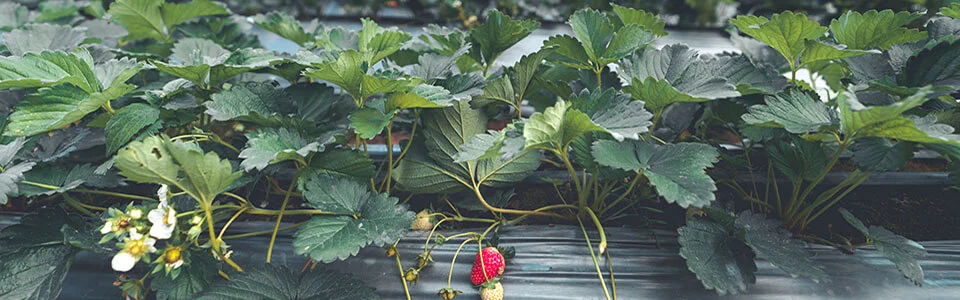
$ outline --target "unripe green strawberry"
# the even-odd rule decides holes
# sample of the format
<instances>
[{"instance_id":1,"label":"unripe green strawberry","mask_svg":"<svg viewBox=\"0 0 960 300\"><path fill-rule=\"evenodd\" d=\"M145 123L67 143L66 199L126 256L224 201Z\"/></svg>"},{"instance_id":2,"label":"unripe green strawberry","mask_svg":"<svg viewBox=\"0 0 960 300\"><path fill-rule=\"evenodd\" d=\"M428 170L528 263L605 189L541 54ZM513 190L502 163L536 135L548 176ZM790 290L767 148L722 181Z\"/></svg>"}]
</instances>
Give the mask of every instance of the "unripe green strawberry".
<instances>
[{"instance_id":1,"label":"unripe green strawberry","mask_svg":"<svg viewBox=\"0 0 960 300\"><path fill-rule=\"evenodd\" d=\"M497 248L491 247L484 248L478 253L473 266L470 279L474 285L480 285L504 273L505 262L503 257Z\"/></svg>"},{"instance_id":2,"label":"unripe green strawberry","mask_svg":"<svg viewBox=\"0 0 960 300\"><path fill-rule=\"evenodd\" d=\"M504 300L504 290L502 284L498 281L494 280L493 282L490 282L480 287L480 296L481 300Z\"/></svg>"}]
</instances>

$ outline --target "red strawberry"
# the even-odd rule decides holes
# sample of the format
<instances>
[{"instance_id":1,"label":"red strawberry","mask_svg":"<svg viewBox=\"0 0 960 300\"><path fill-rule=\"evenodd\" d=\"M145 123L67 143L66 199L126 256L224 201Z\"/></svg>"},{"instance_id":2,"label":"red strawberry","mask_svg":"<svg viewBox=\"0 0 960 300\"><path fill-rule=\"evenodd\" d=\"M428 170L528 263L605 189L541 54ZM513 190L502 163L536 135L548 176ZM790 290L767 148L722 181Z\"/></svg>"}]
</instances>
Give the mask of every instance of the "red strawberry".
<instances>
[{"instance_id":1,"label":"red strawberry","mask_svg":"<svg viewBox=\"0 0 960 300\"><path fill-rule=\"evenodd\" d=\"M480 285L491 279L503 274L505 265L503 257L496 247L488 247L483 249L478 253L473 266L471 274L471 282L475 285Z\"/></svg>"}]
</instances>

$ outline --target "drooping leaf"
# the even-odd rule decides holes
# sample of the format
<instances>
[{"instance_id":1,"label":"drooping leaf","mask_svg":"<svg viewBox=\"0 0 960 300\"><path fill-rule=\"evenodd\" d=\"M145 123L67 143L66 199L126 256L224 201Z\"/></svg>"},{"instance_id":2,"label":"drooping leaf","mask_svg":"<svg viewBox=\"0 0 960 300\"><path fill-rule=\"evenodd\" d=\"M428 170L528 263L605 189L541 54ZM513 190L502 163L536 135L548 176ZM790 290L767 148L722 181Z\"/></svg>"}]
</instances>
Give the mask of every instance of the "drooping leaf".
<instances>
[{"instance_id":1,"label":"drooping leaf","mask_svg":"<svg viewBox=\"0 0 960 300\"><path fill-rule=\"evenodd\" d=\"M805 249L805 244L801 241L793 238L793 234L782 227L780 221L773 219L769 219L763 214L744 211L737 216L735 223L737 227L744 230L744 242L751 247L758 258L764 259L792 276L800 276L808 278L816 282L823 282L828 280L828 276L824 270L824 266L812 259Z\"/></svg>"},{"instance_id":2,"label":"drooping leaf","mask_svg":"<svg viewBox=\"0 0 960 300\"><path fill-rule=\"evenodd\" d=\"M839 122L836 112L830 108L824 103L814 98L807 93L800 90L795 89L779 94L765 97L765 104L755 105L748 108L748 113L740 117L748 124L769 127L781 127L792 133L803 133L816 131L823 127L833 125Z\"/></svg>"},{"instance_id":3,"label":"drooping leaf","mask_svg":"<svg viewBox=\"0 0 960 300\"><path fill-rule=\"evenodd\" d=\"M318 174L305 183L303 193L309 205L314 208L342 215L338 216L315 216L295 233L293 245L296 253L305 254L317 261L326 263L347 258L357 254L360 249L369 245L380 246L388 242L392 242L403 235L414 218L414 214L406 209L406 205L397 205L398 199L384 194L377 195L369 191L368 187L350 179L340 178L325 174Z\"/></svg>"},{"instance_id":4,"label":"drooping leaf","mask_svg":"<svg viewBox=\"0 0 960 300\"><path fill-rule=\"evenodd\" d=\"M60 230L62 226L69 223L68 217L64 212L48 209L36 214L25 215L18 224L5 228L0 234L0 282L4 283L0 288L0 297L12 299L55 299L59 297L63 282L72 263L77 250L64 242L63 235Z\"/></svg>"},{"instance_id":5,"label":"drooping leaf","mask_svg":"<svg viewBox=\"0 0 960 300\"><path fill-rule=\"evenodd\" d=\"M331 143L335 137L331 135L324 135L315 139L304 137L300 133L283 128L278 129L268 128L261 128L256 131L247 134L247 143L243 150L239 153L238 157L244 160L239 164L247 171L255 169L262 170L269 165L290 160L304 160L311 152L322 152L327 144Z\"/></svg>"},{"instance_id":6,"label":"drooping leaf","mask_svg":"<svg viewBox=\"0 0 960 300\"><path fill-rule=\"evenodd\" d=\"M755 274L757 267L754 261L754 255L750 248L734 236L725 228L719 224L703 218L695 218L687 221L686 225L678 229L678 241L680 245L680 255L686 260L688 269L695 273L705 288L716 290L720 295L745 293L748 285L756 282Z\"/></svg>"},{"instance_id":7,"label":"drooping leaf","mask_svg":"<svg viewBox=\"0 0 960 300\"><path fill-rule=\"evenodd\" d=\"M27 52L39 53L43 51L67 51L75 48L81 44L86 37L85 32L82 28L75 28L63 25L45 24L30 24L21 29L14 30L10 32L0 34L3 43L14 56L22 56Z\"/></svg>"},{"instance_id":8,"label":"drooping leaf","mask_svg":"<svg viewBox=\"0 0 960 300\"><path fill-rule=\"evenodd\" d=\"M595 143L592 148L593 157L598 164L605 166L630 171L641 172L648 178L657 191L667 202L676 203L682 207L692 206L697 207L708 206L715 198L716 185L710 176L706 174L706 169L718 161L719 154L714 148L706 144L690 143L669 144L657 146L641 141L634 141L618 142L607 140L602 140Z\"/></svg>"},{"instance_id":9,"label":"drooping leaf","mask_svg":"<svg viewBox=\"0 0 960 300\"><path fill-rule=\"evenodd\" d=\"M514 20L497 10L490 10L484 23L470 30L468 38L473 47L470 51L469 55L478 63L489 67L501 54L541 26L538 22L531 20Z\"/></svg>"},{"instance_id":10,"label":"drooping leaf","mask_svg":"<svg viewBox=\"0 0 960 300\"><path fill-rule=\"evenodd\" d=\"M190 253L190 262L182 266L177 278L172 278L168 275L162 273L154 274L155 278L150 284L151 289L157 291L157 299L163 300L186 299L190 299L196 294L205 290L212 285L217 276L217 261L208 253L201 251L195 251Z\"/></svg>"},{"instance_id":11,"label":"drooping leaf","mask_svg":"<svg viewBox=\"0 0 960 300\"><path fill-rule=\"evenodd\" d=\"M153 124L159 120L160 111L152 106L140 103L134 103L116 111L116 112L107 123L105 129L107 153L112 154L128 143L140 132L145 128Z\"/></svg>"},{"instance_id":12,"label":"drooping leaf","mask_svg":"<svg viewBox=\"0 0 960 300\"><path fill-rule=\"evenodd\" d=\"M912 158L916 147L914 143L903 141L893 141L883 138L864 138L856 141L851 148L853 152L852 162L859 168L863 170L877 172L884 172L897 171Z\"/></svg>"},{"instance_id":13,"label":"drooping leaf","mask_svg":"<svg viewBox=\"0 0 960 300\"><path fill-rule=\"evenodd\" d=\"M862 13L852 10L831 21L830 32L838 42L845 45L851 49L867 50L877 48L887 50L894 45L918 41L927 38L927 34L917 29L909 29L903 27L923 15L903 11L896 13L890 9L881 11L872 10Z\"/></svg>"},{"instance_id":14,"label":"drooping leaf","mask_svg":"<svg viewBox=\"0 0 960 300\"><path fill-rule=\"evenodd\" d=\"M807 41L821 38L829 30L802 14L796 14L790 11L785 11L778 14L774 14L771 19L760 16L744 15L730 20L730 23L737 27L740 31L770 46L779 52L788 62L792 66L796 65L800 57L805 50Z\"/></svg>"},{"instance_id":15,"label":"drooping leaf","mask_svg":"<svg viewBox=\"0 0 960 300\"><path fill-rule=\"evenodd\" d=\"M894 233L882 227L876 226L867 227L855 216L845 209L841 208L839 211L845 220L868 237L870 242L876 247L878 252L896 265L897 268L908 280L917 285L922 285L924 281L924 275L917 258L926 254L926 250L923 246L916 242Z\"/></svg>"},{"instance_id":16,"label":"drooping leaf","mask_svg":"<svg viewBox=\"0 0 960 300\"><path fill-rule=\"evenodd\" d=\"M66 192L79 187L82 185L97 188L112 188L122 186L122 179L114 173L108 173L101 175L95 174L96 166L88 164L79 164L71 168L54 165L46 165L42 167L34 169L24 175L24 180L31 182L30 184L23 182L20 183L20 194L25 196L50 195ZM39 186L35 184L44 185Z\"/></svg>"},{"instance_id":17,"label":"drooping leaf","mask_svg":"<svg viewBox=\"0 0 960 300\"><path fill-rule=\"evenodd\" d=\"M246 268L245 272L232 275L230 281L221 281L216 283L196 296L196 299L207 300L237 300L255 298L283 300L321 299L338 300L366 299L375 300L380 299L373 290L367 287L360 281L350 276L336 271L321 269L311 270L302 274L283 266L268 264Z\"/></svg>"},{"instance_id":18,"label":"drooping leaf","mask_svg":"<svg viewBox=\"0 0 960 300\"><path fill-rule=\"evenodd\" d=\"M81 127L71 127L66 129L54 131L43 135L36 136L30 139L27 147L28 151L23 151L16 157L25 161L40 162L51 162L66 157L76 151L85 150L95 146L102 145L102 141L98 142L98 134L94 133L91 128Z\"/></svg>"}]
</instances>

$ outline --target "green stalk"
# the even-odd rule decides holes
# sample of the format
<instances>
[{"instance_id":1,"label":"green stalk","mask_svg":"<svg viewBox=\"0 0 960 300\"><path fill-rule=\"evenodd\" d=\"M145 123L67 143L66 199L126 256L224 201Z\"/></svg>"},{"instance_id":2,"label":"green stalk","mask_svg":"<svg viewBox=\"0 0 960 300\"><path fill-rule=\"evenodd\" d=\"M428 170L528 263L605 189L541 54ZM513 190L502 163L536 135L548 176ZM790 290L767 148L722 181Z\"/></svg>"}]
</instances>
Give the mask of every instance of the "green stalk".
<instances>
[{"instance_id":1,"label":"green stalk","mask_svg":"<svg viewBox=\"0 0 960 300\"><path fill-rule=\"evenodd\" d=\"M396 251L398 252L394 255L395 257L399 272L401 281L403 285L406 297L407 300L411 300L411 296L410 296L408 284L407 284L401 262L400 257L399 251ZM399 241L398 239L397 243L393 243L395 248Z\"/></svg>"},{"instance_id":2,"label":"green stalk","mask_svg":"<svg viewBox=\"0 0 960 300\"><path fill-rule=\"evenodd\" d=\"M606 285L605 280L602 274L597 257L592 247L592 244L590 240L587 232L584 225L580 219L581 218L576 218L581 228L584 235L585 240L588 245L588 248L595 265L598 277L601 283L606 300L611 300L611 297Z\"/></svg>"},{"instance_id":3,"label":"green stalk","mask_svg":"<svg viewBox=\"0 0 960 300\"><path fill-rule=\"evenodd\" d=\"M275 244L277 234L279 230L280 226L284 213L292 192L295 186L296 186L297 176L295 176L287 190L278 215L269 244L266 259L266 264L271 262L273 248Z\"/></svg>"}]
</instances>

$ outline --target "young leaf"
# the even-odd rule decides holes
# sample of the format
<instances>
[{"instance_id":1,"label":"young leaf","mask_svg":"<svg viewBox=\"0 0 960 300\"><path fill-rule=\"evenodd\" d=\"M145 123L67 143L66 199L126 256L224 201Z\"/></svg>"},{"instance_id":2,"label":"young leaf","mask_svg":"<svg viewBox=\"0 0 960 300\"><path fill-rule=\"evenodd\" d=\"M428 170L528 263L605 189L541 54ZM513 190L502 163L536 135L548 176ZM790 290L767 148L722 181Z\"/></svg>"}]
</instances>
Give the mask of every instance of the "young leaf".
<instances>
[{"instance_id":1,"label":"young leaf","mask_svg":"<svg viewBox=\"0 0 960 300\"><path fill-rule=\"evenodd\" d=\"M730 23L737 27L740 31L774 48L785 58L791 67L795 66L805 49L807 40L816 40L824 36L828 29L820 25L803 14L796 14L790 11L785 11L778 14L774 14L771 19L760 16L744 15L730 20Z\"/></svg>"},{"instance_id":2,"label":"young leaf","mask_svg":"<svg viewBox=\"0 0 960 300\"><path fill-rule=\"evenodd\" d=\"M0 234L0 282L4 283L0 288L0 298L19 299L57 299L61 291L63 282L78 250L65 243L61 228L72 221L64 212L46 208L39 213L24 216L18 224L7 227Z\"/></svg>"},{"instance_id":3,"label":"young leaf","mask_svg":"<svg viewBox=\"0 0 960 300\"><path fill-rule=\"evenodd\" d=\"M402 78L397 79L383 78L367 74L365 67L370 66L358 51L346 50L336 60L323 63L314 68L304 70L304 75L315 79L324 80L338 86L352 96L358 105L371 96L379 94L408 91L423 82L415 78L410 79Z\"/></svg>"},{"instance_id":4,"label":"young leaf","mask_svg":"<svg viewBox=\"0 0 960 300\"><path fill-rule=\"evenodd\" d=\"M678 241L680 245L680 254L686 261L688 269L692 271L707 289L715 289L720 295L745 293L748 285L756 282L756 266L753 253L748 246L736 238L723 226L708 219L700 218L694 218L687 221L687 225L678 228Z\"/></svg>"},{"instance_id":5,"label":"young leaf","mask_svg":"<svg viewBox=\"0 0 960 300\"><path fill-rule=\"evenodd\" d=\"M653 33L636 24L628 24L618 27L607 15L595 10L584 9L576 12L571 16L568 22L587 56L594 65L601 67L621 59L652 42L654 38Z\"/></svg>"},{"instance_id":6,"label":"young leaf","mask_svg":"<svg viewBox=\"0 0 960 300\"><path fill-rule=\"evenodd\" d=\"M395 28L391 29L384 29L371 20L365 18L361 20L362 28L358 33L358 49L370 66L374 65L383 59L399 50L403 47L404 43L410 40L411 36L407 33L400 31Z\"/></svg>"},{"instance_id":7,"label":"young leaf","mask_svg":"<svg viewBox=\"0 0 960 300\"><path fill-rule=\"evenodd\" d=\"M781 227L781 222L775 219L769 219L763 214L744 211L737 216L735 225L744 230L744 242L752 248L757 257L769 261L770 263L793 276L800 276L808 278L816 282L824 282L828 280L828 276L824 270L824 266L814 261L805 250L805 246L803 242L794 238L792 233Z\"/></svg>"},{"instance_id":8,"label":"young leaf","mask_svg":"<svg viewBox=\"0 0 960 300\"><path fill-rule=\"evenodd\" d=\"M179 63L154 62L155 67L160 71L181 78L186 79L203 88L208 89L214 86L218 86L225 81L242 73L270 67L284 61L284 59L262 49L246 48L231 52L210 40L191 38L186 38L179 41L173 48L173 56Z\"/></svg>"},{"instance_id":9,"label":"young leaf","mask_svg":"<svg viewBox=\"0 0 960 300\"><path fill-rule=\"evenodd\" d=\"M622 24L626 25L631 24L636 24L660 37L668 35L668 33L664 30L665 22L659 19L655 14L632 8L621 6L616 4L612 4L613 10Z\"/></svg>"},{"instance_id":10,"label":"young leaf","mask_svg":"<svg viewBox=\"0 0 960 300\"><path fill-rule=\"evenodd\" d=\"M290 160L304 160L311 152L322 152L327 144L333 142L334 137L328 134L316 139L310 139L301 135L300 133L283 128L278 129L268 128L261 128L256 131L246 134L248 141L245 147L237 156L244 160L239 164L247 171L255 169L262 170L269 165Z\"/></svg>"},{"instance_id":11,"label":"young leaf","mask_svg":"<svg viewBox=\"0 0 960 300\"><path fill-rule=\"evenodd\" d=\"M360 281L350 276L336 271L319 269L309 271L301 274L284 266L266 264L258 266L246 268L245 272L231 275L231 280L218 282L195 297L201 300L237 300L248 299L253 295L266 299L287 300L310 299L346 300L357 299L380 299L373 290L367 287Z\"/></svg>"},{"instance_id":12,"label":"young leaf","mask_svg":"<svg viewBox=\"0 0 960 300\"><path fill-rule=\"evenodd\" d=\"M497 57L541 26L538 22L531 20L513 20L498 10L489 10L486 21L479 26L471 29L468 36L472 47L469 54L476 62L490 68Z\"/></svg>"},{"instance_id":13,"label":"young leaf","mask_svg":"<svg viewBox=\"0 0 960 300\"><path fill-rule=\"evenodd\" d=\"M836 112L821 101L815 99L805 92L796 89L783 93L765 97L765 104L754 105L748 108L748 112L740 117L748 124L769 127L782 127L789 132L797 134L816 131L825 126L831 126L839 122Z\"/></svg>"},{"instance_id":14,"label":"young leaf","mask_svg":"<svg viewBox=\"0 0 960 300\"><path fill-rule=\"evenodd\" d=\"M160 110L151 106L141 103L134 103L116 111L107 123L105 131L107 154L110 155L114 153L133 139L141 131L159 120Z\"/></svg>"},{"instance_id":15,"label":"young leaf","mask_svg":"<svg viewBox=\"0 0 960 300\"><path fill-rule=\"evenodd\" d=\"M532 115L526 124L525 123L523 134L526 140L525 149L541 149L563 151L568 147L569 143L578 137L588 132L605 132L605 129L596 124L585 114L575 109L570 109L571 105L561 99L554 106L547 108L543 113L539 113Z\"/></svg>"},{"instance_id":16,"label":"young leaf","mask_svg":"<svg viewBox=\"0 0 960 300\"><path fill-rule=\"evenodd\" d=\"M894 45L918 41L927 38L927 33L914 29L909 29L902 27L923 16L920 14L916 14L904 11L896 13L889 9L881 11L872 10L862 13L852 10L831 21L830 32L838 42L845 45L851 49L867 50L877 48L887 50Z\"/></svg>"},{"instance_id":17,"label":"young leaf","mask_svg":"<svg viewBox=\"0 0 960 300\"><path fill-rule=\"evenodd\" d=\"M295 233L293 243L296 254L306 254L316 261L327 263L344 259L357 254L360 249L369 245L379 246L394 241L406 232L415 215L406 209L406 205L397 205L398 199L384 194L378 195L370 192L368 187L350 179L341 178L325 174L318 174L305 183L303 191L305 198L310 206L328 212L342 215L336 216L315 216Z\"/></svg>"},{"instance_id":18,"label":"young leaf","mask_svg":"<svg viewBox=\"0 0 960 300\"><path fill-rule=\"evenodd\" d=\"M668 144L660 146L656 146L640 141L617 142L609 140L602 140L594 143L592 152L596 162L604 166L643 173L655 187L657 191L667 202L676 203L682 207L703 207L709 205L715 198L716 185L710 176L706 174L706 169L718 161L719 154L714 148L706 144L690 143Z\"/></svg>"},{"instance_id":19,"label":"young leaf","mask_svg":"<svg viewBox=\"0 0 960 300\"><path fill-rule=\"evenodd\" d=\"M908 280L917 285L922 285L924 281L924 275L921 267L916 258L925 255L926 251L923 246L916 242L894 233L882 227L876 226L867 227L857 218L851 213L845 209L841 208L840 212L844 219L868 237L879 253L895 264L897 268Z\"/></svg>"},{"instance_id":20,"label":"young leaf","mask_svg":"<svg viewBox=\"0 0 960 300\"><path fill-rule=\"evenodd\" d=\"M29 52L38 53L44 51L65 51L74 49L82 43L86 36L84 28L74 28L69 26L49 24L30 24L21 29L17 29L10 32L0 34L3 43L14 56L22 56Z\"/></svg>"}]
</instances>

